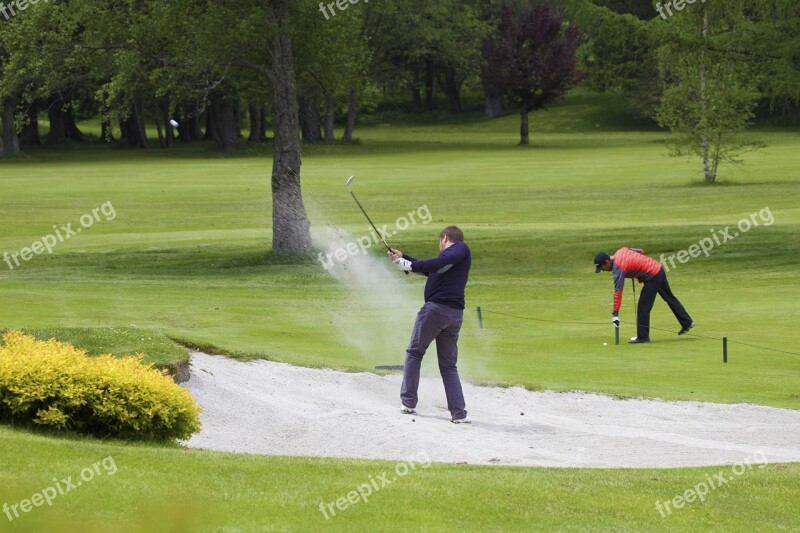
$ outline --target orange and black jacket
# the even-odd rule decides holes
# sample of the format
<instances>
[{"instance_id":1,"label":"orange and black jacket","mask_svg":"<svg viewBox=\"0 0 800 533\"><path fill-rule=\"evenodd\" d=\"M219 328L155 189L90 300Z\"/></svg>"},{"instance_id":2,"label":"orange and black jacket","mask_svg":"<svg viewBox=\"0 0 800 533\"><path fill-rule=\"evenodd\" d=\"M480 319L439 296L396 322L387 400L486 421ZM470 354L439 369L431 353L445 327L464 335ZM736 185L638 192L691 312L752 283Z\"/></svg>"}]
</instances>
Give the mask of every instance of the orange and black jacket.
<instances>
[{"instance_id":1,"label":"orange and black jacket","mask_svg":"<svg viewBox=\"0 0 800 533\"><path fill-rule=\"evenodd\" d=\"M645 255L643 249L623 247L616 252L611 258L614 283L615 289L613 307L613 314L617 315L621 306L622 298L622 294L626 278L637 278L641 282L648 282L655 278L661 271L663 267L659 262Z\"/></svg>"}]
</instances>

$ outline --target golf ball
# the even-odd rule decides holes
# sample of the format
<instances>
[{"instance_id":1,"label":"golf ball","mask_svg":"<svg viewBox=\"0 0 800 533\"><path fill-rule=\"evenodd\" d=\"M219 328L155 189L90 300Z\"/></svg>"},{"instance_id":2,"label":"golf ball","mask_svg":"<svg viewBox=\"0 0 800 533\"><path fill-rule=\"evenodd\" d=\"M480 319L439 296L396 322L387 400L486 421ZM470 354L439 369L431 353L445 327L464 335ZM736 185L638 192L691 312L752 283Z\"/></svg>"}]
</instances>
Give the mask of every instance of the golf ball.
<instances>
[{"instance_id":1,"label":"golf ball","mask_svg":"<svg viewBox=\"0 0 800 533\"><path fill-rule=\"evenodd\" d=\"M172 119L168 122L172 125L171 126L176 128L179 127L179 123L173 119Z\"/></svg>"},{"instance_id":2,"label":"golf ball","mask_svg":"<svg viewBox=\"0 0 800 533\"><path fill-rule=\"evenodd\" d=\"M604 342L603 345L606 346L609 344L606 342Z\"/></svg>"}]
</instances>

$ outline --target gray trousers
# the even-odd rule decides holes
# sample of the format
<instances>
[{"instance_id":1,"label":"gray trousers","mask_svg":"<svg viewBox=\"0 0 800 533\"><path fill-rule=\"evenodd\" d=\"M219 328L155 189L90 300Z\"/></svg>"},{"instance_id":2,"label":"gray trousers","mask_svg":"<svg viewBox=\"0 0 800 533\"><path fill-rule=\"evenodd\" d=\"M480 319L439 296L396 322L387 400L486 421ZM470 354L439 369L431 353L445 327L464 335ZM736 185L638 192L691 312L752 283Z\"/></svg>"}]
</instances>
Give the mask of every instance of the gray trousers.
<instances>
[{"instance_id":1,"label":"gray trousers","mask_svg":"<svg viewBox=\"0 0 800 533\"><path fill-rule=\"evenodd\" d=\"M421 363L424 353L435 338L438 357L438 363L444 386L449 410L453 419L460 419L466 417L467 413L457 366L458 349L457 343L463 319L463 311L429 301L420 310L417 316L409 345L407 349L401 395L402 404L412 408L417 406Z\"/></svg>"}]
</instances>

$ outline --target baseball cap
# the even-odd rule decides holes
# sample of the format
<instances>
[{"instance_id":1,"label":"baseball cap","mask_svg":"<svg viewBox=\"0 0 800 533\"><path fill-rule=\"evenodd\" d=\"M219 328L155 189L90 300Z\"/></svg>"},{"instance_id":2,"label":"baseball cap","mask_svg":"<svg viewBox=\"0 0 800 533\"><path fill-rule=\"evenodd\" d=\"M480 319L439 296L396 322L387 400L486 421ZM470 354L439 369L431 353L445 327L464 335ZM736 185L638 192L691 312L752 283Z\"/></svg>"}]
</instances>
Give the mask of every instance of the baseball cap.
<instances>
[{"instance_id":1,"label":"baseball cap","mask_svg":"<svg viewBox=\"0 0 800 533\"><path fill-rule=\"evenodd\" d=\"M596 267L595 273L601 272L602 266L606 261L610 259L610 257L606 252L601 252L596 255L594 259L594 263Z\"/></svg>"}]
</instances>

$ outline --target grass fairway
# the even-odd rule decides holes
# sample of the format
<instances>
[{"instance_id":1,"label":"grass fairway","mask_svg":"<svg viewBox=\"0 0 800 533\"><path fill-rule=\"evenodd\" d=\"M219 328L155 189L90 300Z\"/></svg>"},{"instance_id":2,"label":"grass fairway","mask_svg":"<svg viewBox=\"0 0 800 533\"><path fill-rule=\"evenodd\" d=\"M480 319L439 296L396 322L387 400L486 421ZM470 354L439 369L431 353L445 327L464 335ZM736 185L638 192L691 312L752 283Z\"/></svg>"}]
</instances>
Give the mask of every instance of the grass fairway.
<instances>
[{"instance_id":1,"label":"grass fairway","mask_svg":"<svg viewBox=\"0 0 800 533\"><path fill-rule=\"evenodd\" d=\"M360 237L368 226L343 187L348 175L358 175L357 195L380 227L425 204L434 219L429 225L415 224L390 240L396 247L418 257L436 254L436 234L447 223L462 226L473 251L473 269L467 294L469 309L460 344L460 365L464 379L537 389L594 391L609 394L800 408L800 356L731 343L729 364L723 366L721 342L697 337L677 338L678 325L662 301L655 302L653 344L613 346L611 276L593 274L593 254L627 245L643 247L650 255L673 254L768 207L774 219L669 272L670 285L698 324L696 334L800 353L796 324L800 315L797 261L800 251L800 190L796 132L763 131L767 149L747 155L743 166L722 168L722 183L712 187L698 183L699 162L667 158L663 133L633 126L606 100L577 95L549 112L531 115L533 148L516 147L517 116L434 125L373 122L357 130L361 145L305 148L303 171L304 194L315 233L332 223ZM405 305L386 313L387 297L422 303L423 279L396 273L381 286L343 287L314 260L286 260L271 255L270 147L246 148L243 154L228 158L202 145L160 151L89 147L37 150L28 157L0 161L0 252L16 252L95 208L111 201L116 214L12 270L0 262L0 329L126 328L131 335L141 329L245 358L259 357L310 366L368 370L377 364L400 364L415 315ZM0 514L0 528L43 529L79 524L85 531L122 523L132 528L253 530L271 523L274 530L503 530L785 530L797 527L798 465L775 465L750 470L708 497L662 519L654 506L697 485L720 468L661 470L586 470L435 465L412 474L327 522L317 506L334 500L395 465L383 462L237 456L159 447L45 437L0 427L0 502L15 503L110 454L120 470L60 498L57 504L10 525ZM620 317L636 322L629 284ZM486 328L479 330L473 313L481 305ZM427 357L422 371L437 373L435 357ZM622 337L636 334L628 323Z\"/></svg>"},{"instance_id":2,"label":"grass fairway","mask_svg":"<svg viewBox=\"0 0 800 533\"><path fill-rule=\"evenodd\" d=\"M83 469L111 456L115 468L104 469L56 499L51 508L36 508L10 523L0 514L0 530L16 531L108 531L308 531L317 530L354 531L506 531L602 529L620 531L785 531L797 526L796 513L798 465L769 465L762 469L756 464L736 475L730 467L665 470L589 470L466 466L421 463L404 475L396 476L397 463L386 462L250 456L189 451L173 448L53 438L0 428L3 453L0 459L0 501L12 505L54 484L53 478L80 481ZM680 495L720 473L733 479L706 496L671 512L660 513L655 505ZM325 518L319 502L331 503L375 479L379 489L367 497Z\"/></svg>"},{"instance_id":3,"label":"grass fairway","mask_svg":"<svg viewBox=\"0 0 800 533\"><path fill-rule=\"evenodd\" d=\"M463 225L474 255L461 360L464 376L469 380L556 390L589 390L611 394L800 407L800 357L732 344L729 365L722 365L722 342L675 336L678 325L662 301L655 303L653 322L653 344L644 347L614 346L610 315L612 283L609 275L594 276L590 259L600 249L612 252L622 245L639 246L656 256L673 254L768 207L775 223L757 227L668 273L672 286L697 323L696 334L800 352L795 326L800 312L800 285L796 283L796 259L800 250L800 180L796 179L796 133L764 132L769 148L747 156L744 166L723 168L721 185L710 187L697 182L699 162L668 158L659 132L627 131L623 119L607 113L607 123L598 122L605 101L579 96L551 113L535 114L534 149L514 145L516 117L436 126L374 124L359 131L363 145L307 148L302 185L315 231L333 223L361 236L368 228L344 188L345 177L356 174L358 193L379 226L427 204L433 218L431 225L416 224L392 238L393 245L418 257L436 254L435 234L448 222ZM313 260L295 263L270 255L269 147L250 149L242 156L226 158L204 147L185 147L167 151L106 149L41 150L27 158L3 161L0 251L16 252L68 222L77 228L80 216L109 201L114 205L114 219L101 216L92 227L11 270L2 262L0 324L4 328L150 327L187 342L242 356L357 370L401 362L414 311L376 313L374 305L387 295L367 288L344 289ZM408 301L421 302L422 279L397 275L385 281ZM623 321L636 322L629 285L622 309ZM474 314L477 304L485 311L486 328L478 331ZM493 315L492 311L544 321L529 321ZM623 339L636 333L630 324L622 330ZM424 368L437 372L431 359Z\"/></svg>"}]
</instances>

